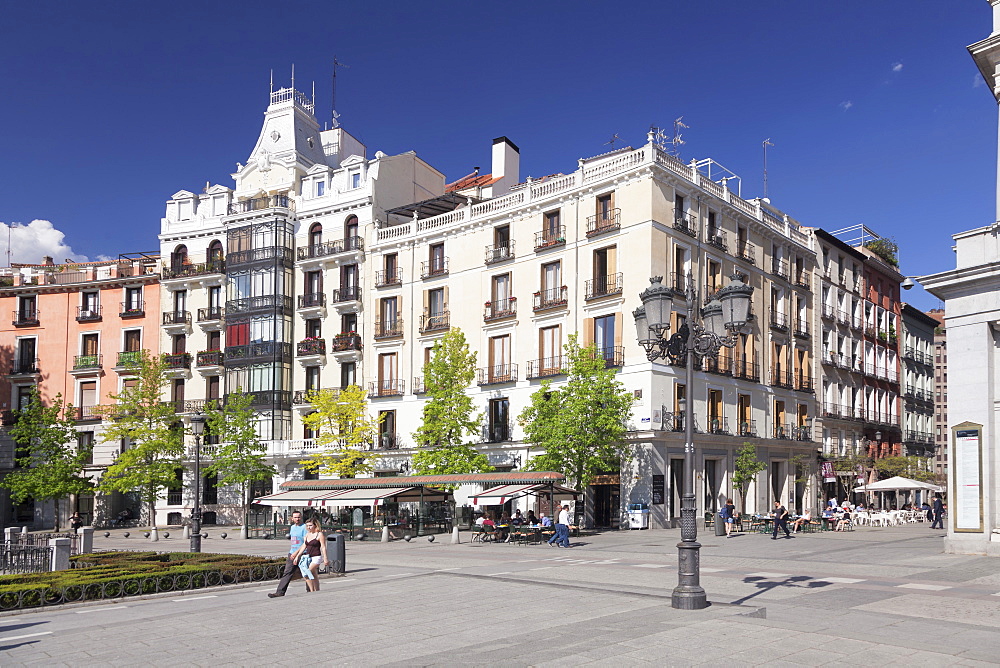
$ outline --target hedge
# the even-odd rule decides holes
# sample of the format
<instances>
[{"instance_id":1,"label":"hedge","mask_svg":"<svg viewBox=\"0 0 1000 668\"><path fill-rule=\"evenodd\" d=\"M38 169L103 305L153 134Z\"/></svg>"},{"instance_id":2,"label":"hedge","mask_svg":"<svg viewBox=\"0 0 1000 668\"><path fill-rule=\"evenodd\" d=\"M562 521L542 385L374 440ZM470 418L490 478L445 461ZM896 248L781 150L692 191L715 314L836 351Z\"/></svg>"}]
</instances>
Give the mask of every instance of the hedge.
<instances>
[{"instance_id":1,"label":"hedge","mask_svg":"<svg viewBox=\"0 0 1000 668\"><path fill-rule=\"evenodd\" d=\"M279 578L286 559L243 555L191 553L122 552L102 552L71 557L78 567L64 571L0 576L0 610L10 610L79 601L108 599L161 592L180 591L218 585L269 580Z\"/></svg>"}]
</instances>

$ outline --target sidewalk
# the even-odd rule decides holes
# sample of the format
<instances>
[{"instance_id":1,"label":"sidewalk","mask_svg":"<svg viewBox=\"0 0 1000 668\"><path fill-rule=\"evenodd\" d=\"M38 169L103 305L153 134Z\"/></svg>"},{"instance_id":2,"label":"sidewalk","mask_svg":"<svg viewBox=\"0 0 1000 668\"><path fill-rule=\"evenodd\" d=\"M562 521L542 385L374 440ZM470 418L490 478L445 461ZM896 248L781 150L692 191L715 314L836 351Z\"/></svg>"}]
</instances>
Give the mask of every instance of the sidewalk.
<instances>
[{"instance_id":1,"label":"sidewalk","mask_svg":"<svg viewBox=\"0 0 1000 668\"><path fill-rule=\"evenodd\" d=\"M384 544L368 541L347 543L347 577L323 579L321 592L307 597L295 582L284 599L267 599L272 585L146 601L128 600L82 609L53 609L0 620L0 661L5 665L69 664L236 665L289 665L316 658L315 647L321 648L322 662L334 665L639 665L643 664L812 665L994 665L1000 655L1000 564L994 559L941 554L941 532L916 525L843 533L805 534L775 541L764 535L743 535L728 539L702 535L702 583L713 605L705 611L677 611L670 608L670 593L676 582L676 531L611 532L577 540L571 549L501 544L449 544L450 536ZM220 539L221 529L210 529L202 550L277 555L285 552L285 541ZM188 542L172 537L156 543L98 534L96 549L186 549ZM128 642L122 642L121 628L128 628Z\"/></svg>"}]
</instances>

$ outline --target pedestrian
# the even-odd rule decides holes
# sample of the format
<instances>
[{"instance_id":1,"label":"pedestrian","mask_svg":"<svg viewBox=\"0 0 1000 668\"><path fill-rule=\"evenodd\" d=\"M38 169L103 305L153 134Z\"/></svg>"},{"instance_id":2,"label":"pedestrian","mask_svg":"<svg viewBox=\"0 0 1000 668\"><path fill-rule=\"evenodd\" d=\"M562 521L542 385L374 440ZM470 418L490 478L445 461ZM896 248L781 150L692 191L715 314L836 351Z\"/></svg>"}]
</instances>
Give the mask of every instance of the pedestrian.
<instances>
[{"instance_id":1,"label":"pedestrian","mask_svg":"<svg viewBox=\"0 0 1000 668\"><path fill-rule=\"evenodd\" d=\"M720 518L725 523L725 532L727 538L731 536L735 523L736 512L735 511L735 506L732 499L727 499L726 503L722 507L719 512Z\"/></svg>"},{"instance_id":2,"label":"pedestrian","mask_svg":"<svg viewBox=\"0 0 1000 668\"><path fill-rule=\"evenodd\" d=\"M80 516L78 512L74 512L69 521L71 529L74 531L77 531L84 526L84 521Z\"/></svg>"},{"instance_id":3,"label":"pedestrian","mask_svg":"<svg viewBox=\"0 0 1000 668\"><path fill-rule=\"evenodd\" d=\"M302 545L307 531L306 527L302 523L302 514L298 511L294 511L291 516L291 524L289 532L290 546L282 576L278 584L276 591L268 594L269 599L284 596L288 586L295 574L299 572L298 564L293 559L293 557Z\"/></svg>"},{"instance_id":4,"label":"pedestrian","mask_svg":"<svg viewBox=\"0 0 1000 668\"><path fill-rule=\"evenodd\" d=\"M934 499L932 509L933 521L930 528L933 530L935 528L943 530L943 523L944 505L940 493L936 493Z\"/></svg>"},{"instance_id":5,"label":"pedestrian","mask_svg":"<svg viewBox=\"0 0 1000 668\"><path fill-rule=\"evenodd\" d=\"M563 505L559 513L555 528L555 532L552 538L548 541L550 545L554 545L558 547L570 548L569 539L569 505Z\"/></svg>"},{"instance_id":6,"label":"pedestrian","mask_svg":"<svg viewBox=\"0 0 1000 668\"><path fill-rule=\"evenodd\" d=\"M312 517L305 523L306 533L302 544L299 548L289 559L298 565L306 581L307 592L314 592L319 590L318 572L321 564L329 567L330 563L327 554L327 541L325 536L322 532L321 523L316 517ZM303 558L307 559L304 563Z\"/></svg>"},{"instance_id":7,"label":"pedestrian","mask_svg":"<svg viewBox=\"0 0 1000 668\"><path fill-rule=\"evenodd\" d=\"M777 500L774 503L775 508L774 513L774 527L772 537L773 540L777 538L779 528L783 530L787 539L792 537L787 525L787 521L789 514L785 507L781 505Z\"/></svg>"}]
</instances>

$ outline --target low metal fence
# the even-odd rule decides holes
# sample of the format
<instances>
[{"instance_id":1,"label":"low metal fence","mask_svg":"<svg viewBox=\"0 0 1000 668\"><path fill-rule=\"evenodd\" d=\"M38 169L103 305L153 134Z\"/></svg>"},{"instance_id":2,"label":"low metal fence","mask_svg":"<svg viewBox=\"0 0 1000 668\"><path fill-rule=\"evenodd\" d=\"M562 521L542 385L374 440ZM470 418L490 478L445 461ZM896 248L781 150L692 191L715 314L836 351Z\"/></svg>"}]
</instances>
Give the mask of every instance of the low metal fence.
<instances>
[{"instance_id":1,"label":"low metal fence","mask_svg":"<svg viewBox=\"0 0 1000 668\"><path fill-rule=\"evenodd\" d=\"M53 547L28 546L1 544L0 549L0 574L18 574L48 572L51 566Z\"/></svg>"},{"instance_id":2,"label":"low metal fence","mask_svg":"<svg viewBox=\"0 0 1000 668\"><path fill-rule=\"evenodd\" d=\"M9 545L19 547L49 547L49 539L62 538L66 538L70 539L71 551L69 552L73 555L80 554L80 537L77 533L67 532L33 533L26 533L12 532Z\"/></svg>"}]
</instances>

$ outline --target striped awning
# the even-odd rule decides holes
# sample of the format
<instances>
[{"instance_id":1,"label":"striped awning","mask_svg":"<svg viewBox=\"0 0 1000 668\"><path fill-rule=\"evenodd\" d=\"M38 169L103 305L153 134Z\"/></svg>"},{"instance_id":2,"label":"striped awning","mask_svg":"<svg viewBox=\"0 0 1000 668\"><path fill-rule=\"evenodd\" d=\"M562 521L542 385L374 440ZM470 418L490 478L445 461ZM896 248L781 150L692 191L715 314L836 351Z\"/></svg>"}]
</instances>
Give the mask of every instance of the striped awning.
<instances>
[{"instance_id":1,"label":"striped awning","mask_svg":"<svg viewBox=\"0 0 1000 668\"><path fill-rule=\"evenodd\" d=\"M472 500L474 505L501 505L512 499L527 495L551 494L555 496L571 496L575 499L580 492L557 484L536 484L504 485L497 486L475 495Z\"/></svg>"},{"instance_id":2,"label":"striped awning","mask_svg":"<svg viewBox=\"0 0 1000 668\"><path fill-rule=\"evenodd\" d=\"M324 490L295 490L293 491L287 491L260 497L254 500L253 503L271 506L308 506L323 505L319 502L328 497L337 495L340 491Z\"/></svg>"},{"instance_id":3,"label":"striped awning","mask_svg":"<svg viewBox=\"0 0 1000 668\"><path fill-rule=\"evenodd\" d=\"M449 500L452 494L441 490L422 488L418 486L411 487L323 490L298 490L281 492L256 499L254 503L275 506L341 507L348 506L376 506L387 501L409 502Z\"/></svg>"}]
</instances>

